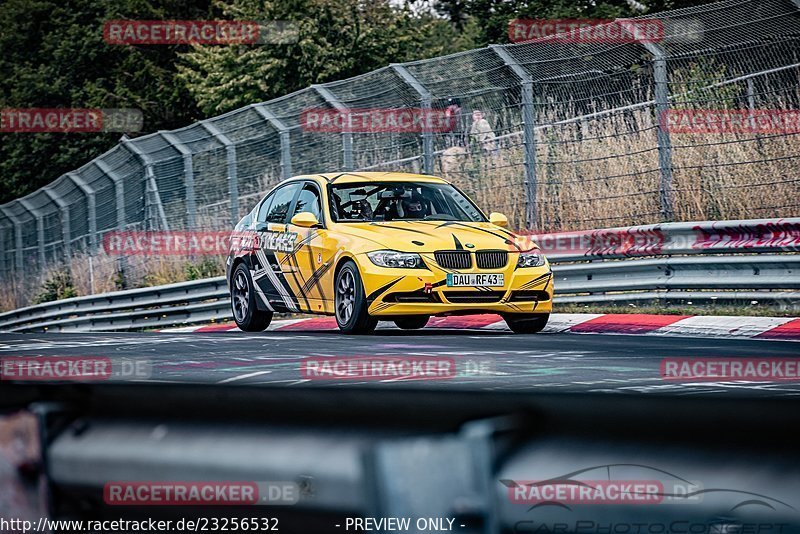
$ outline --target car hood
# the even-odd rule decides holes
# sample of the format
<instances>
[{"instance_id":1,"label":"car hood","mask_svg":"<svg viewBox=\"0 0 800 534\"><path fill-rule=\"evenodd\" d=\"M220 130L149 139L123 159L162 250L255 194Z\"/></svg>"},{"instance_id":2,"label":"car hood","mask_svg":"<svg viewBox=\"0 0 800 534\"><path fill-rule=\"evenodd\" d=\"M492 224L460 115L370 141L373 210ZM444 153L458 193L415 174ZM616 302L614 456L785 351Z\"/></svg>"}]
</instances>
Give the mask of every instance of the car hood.
<instances>
[{"instance_id":1,"label":"car hood","mask_svg":"<svg viewBox=\"0 0 800 534\"><path fill-rule=\"evenodd\" d=\"M482 250L487 249L517 251L516 245L520 245L522 238L507 230L487 222L414 221L393 221L391 222L356 223L339 223L336 230L355 239L367 240L375 244L375 249L382 248L407 252L432 252L438 250L452 250L461 249Z\"/></svg>"}]
</instances>

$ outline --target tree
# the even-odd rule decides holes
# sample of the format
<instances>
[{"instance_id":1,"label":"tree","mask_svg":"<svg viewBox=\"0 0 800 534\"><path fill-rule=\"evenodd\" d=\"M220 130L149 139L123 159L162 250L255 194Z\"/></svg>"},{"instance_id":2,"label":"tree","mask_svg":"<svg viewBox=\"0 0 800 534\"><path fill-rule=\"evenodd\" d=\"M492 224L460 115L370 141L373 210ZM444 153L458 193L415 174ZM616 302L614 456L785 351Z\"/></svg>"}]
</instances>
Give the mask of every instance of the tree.
<instances>
[{"instance_id":1,"label":"tree","mask_svg":"<svg viewBox=\"0 0 800 534\"><path fill-rule=\"evenodd\" d=\"M60 107L69 108L139 108L144 114L145 132L175 128L186 124L198 116L198 112L190 93L175 80L175 59L179 46L124 46L107 44L103 39L103 26L106 21L117 19L209 19L209 5L207 0L190 3L173 0L5 0L0 15L0 102L2 108ZM0 204L45 185L64 173L73 170L114 145L122 133L0 133Z\"/></svg>"},{"instance_id":2,"label":"tree","mask_svg":"<svg viewBox=\"0 0 800 534\"><path fill-rule=\"evenodd\" d=\"M191 51L181 54L180 78L194 97L205 115L219 114L245 105L282 96L314 84L343 79L383 67L390 63L425 58L472 48L475 44L469 33L459 34L450 22L430 14L414 13L406 7L392 6L388 0L227 0L215 4L229 19L263 21L290 21L297 31L295 42L280 44L224 46L193 46Z\"/></svg>"}]
</instances>

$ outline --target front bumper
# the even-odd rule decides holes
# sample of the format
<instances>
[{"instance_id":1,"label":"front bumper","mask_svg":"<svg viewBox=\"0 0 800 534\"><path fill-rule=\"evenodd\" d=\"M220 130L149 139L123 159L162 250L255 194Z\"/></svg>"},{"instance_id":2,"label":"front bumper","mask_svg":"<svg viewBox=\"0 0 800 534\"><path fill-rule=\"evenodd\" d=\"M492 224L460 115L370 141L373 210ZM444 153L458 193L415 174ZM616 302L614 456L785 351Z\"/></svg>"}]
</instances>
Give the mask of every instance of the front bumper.
<instances>
[{"instance_id":1,"label":"front bumper","mask_svg":"<svg viewBox=\"0 0 800 534\"><path fill-rule=\"evenodd\" d=\"M517 257L510 253L508 265L501 269L483 270L475 268L457 271L461 273L504 273L504 286L488 288L460 287L447 287L446 282L447 271L438 267L433 260L432 255L422 254L428 269L407 269L385 268L374 265L366 255L358 255L357 260L365 288L370 315L386 317L406 315L450 315L480 313L500 313L504 314L525 313L548 313L552 312L553 278L548 262L539 267L516 269Z\"/></svg>"}]
</instances>

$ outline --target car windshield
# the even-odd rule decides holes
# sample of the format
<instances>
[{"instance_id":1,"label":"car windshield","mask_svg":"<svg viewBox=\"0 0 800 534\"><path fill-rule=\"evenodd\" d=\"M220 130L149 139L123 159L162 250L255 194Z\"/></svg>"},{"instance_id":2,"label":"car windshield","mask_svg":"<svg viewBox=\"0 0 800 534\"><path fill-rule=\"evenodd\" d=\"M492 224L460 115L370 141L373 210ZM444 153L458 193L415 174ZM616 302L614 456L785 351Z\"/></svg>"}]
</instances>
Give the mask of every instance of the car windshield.
<instances>
[{"instance_id":1,"label":"car windshield","mask_svg":"<svg viewBox=\"0 0 800 534\"><path fill-rule=\"evenodd\" d=\"M391 182L332 185L330 197L332 218L338 222L363 221L430 220L471 222L481 222L487 220L478 208L462 193L452 185L439 183Z\"/></svg>"}]
</instances>

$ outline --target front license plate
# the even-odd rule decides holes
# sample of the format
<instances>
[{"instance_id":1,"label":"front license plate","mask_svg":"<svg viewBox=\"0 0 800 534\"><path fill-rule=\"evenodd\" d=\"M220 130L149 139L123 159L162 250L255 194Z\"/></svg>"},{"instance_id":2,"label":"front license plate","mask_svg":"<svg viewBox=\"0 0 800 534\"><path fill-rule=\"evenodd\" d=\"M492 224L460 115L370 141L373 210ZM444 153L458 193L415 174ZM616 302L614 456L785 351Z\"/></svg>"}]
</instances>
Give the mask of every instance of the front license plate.
<instances>
[{"instance_id":1,"label":"front license plate","mask_svg":"<svg viewBox=\"0 0 800 534\"><path fill-rule=\"evenodd\" d=\"M504 274L462 274L448 273L446 281L447 283L447 287L459 287L463 286L484 287L500 287L504 286Z\"/></svg>"}]
</instances>

